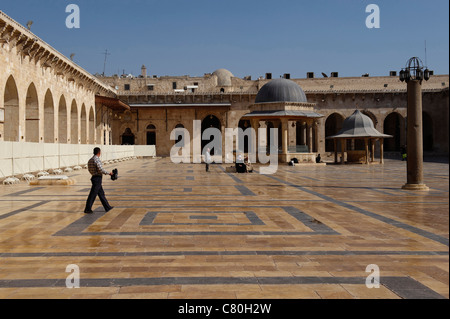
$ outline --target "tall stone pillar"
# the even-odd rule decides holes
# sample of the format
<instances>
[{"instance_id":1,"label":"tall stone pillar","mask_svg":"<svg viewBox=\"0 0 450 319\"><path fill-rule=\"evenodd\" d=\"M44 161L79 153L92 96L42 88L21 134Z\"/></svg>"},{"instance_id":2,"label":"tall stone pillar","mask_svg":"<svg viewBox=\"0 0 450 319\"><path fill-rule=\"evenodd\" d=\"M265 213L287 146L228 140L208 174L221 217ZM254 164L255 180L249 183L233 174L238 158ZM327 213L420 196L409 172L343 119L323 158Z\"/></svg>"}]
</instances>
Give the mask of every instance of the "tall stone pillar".
<instances>
[{"instance_id":1,"label":"tall stone pillar","mask_svg":"<svg viewBox=\"0 0 450 319\"><path fill-rule=\"evenodd\" d=\"M412 190L430 190L424 183L423 178L423 143L422 100L422 91L421 82L417 80L412 80L408 82L408 98L407 119L408 123L407 132L407 184L403 185L403 189Z\"/></svg>"}]
</instances>

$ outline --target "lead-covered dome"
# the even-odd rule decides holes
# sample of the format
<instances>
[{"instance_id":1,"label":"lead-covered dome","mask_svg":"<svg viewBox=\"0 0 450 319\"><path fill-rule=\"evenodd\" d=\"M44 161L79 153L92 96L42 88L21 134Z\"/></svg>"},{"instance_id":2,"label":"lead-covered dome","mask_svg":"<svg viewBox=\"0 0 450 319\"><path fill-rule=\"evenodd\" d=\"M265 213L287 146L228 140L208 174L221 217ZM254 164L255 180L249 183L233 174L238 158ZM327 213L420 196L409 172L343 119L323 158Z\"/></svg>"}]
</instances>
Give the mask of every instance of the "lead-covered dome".
<instances>
[{"instance_id":1,"label":"lead-covered dome","mask_svg":"<svg viewBox=\"0 0 450 319\"><path fill-rule=\"evenodd\" d=\"M255 102L256 104L261 103L288 102L307 103L306 95L300 86L296 83L290 80L280 78L271 81L262 87L258 93Z\"/></svg>"},{"instance_id":2,"label":"lead-covered dome","mask_svg":"<svg viewBox=\"0 0 450 319\"><path fill-rule=\"evenodd\" d=\"M217 86L226 87L232 86L232 82L231 80L234 76L231 72L225 69L219 69L214 72L213 71L213 75L217 76Z\"/></svg>"}]
</instances>

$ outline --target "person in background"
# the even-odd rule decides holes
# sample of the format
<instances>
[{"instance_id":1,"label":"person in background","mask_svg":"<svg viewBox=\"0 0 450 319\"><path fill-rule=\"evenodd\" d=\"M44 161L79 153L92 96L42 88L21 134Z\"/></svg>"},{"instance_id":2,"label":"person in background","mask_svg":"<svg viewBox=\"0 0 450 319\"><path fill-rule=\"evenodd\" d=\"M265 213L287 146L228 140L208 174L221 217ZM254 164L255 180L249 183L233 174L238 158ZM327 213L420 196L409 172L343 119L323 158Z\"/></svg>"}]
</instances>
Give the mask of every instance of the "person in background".
<instances>
[{"instance_id":1,"label":"person in background","mask_svg":"<svg viewBox=\"0 0 450 319\"><path fill-rule=\"evenodd\" d=\"M92 207L97 196L98 196L106 212L108 212L114 208L108 202L105 195L102 185L102 181L103 175L108 175L112 176L113 174L112 172L108 172L103 168L102 163L100 159L101 153L101 148L94 148L94 156L89 160L88 165L88 171L92 176L91 180L92 186L90 193L86 202L86 206L84 212L86 214L93 214Z\"/></svg>"},{"instance_id":2,"label":"person in background","mask_svg":"<svg viewBox=\"0 0 450 319\"><path fill-rule=\"evenodd\" d=\"M403 161L407 161L407 150L406 146L402 146L401 150L402 160Z\"/></svg>"},{"instance_id":3,"label":"person in background","mask_svg":"<svg viewBox=\"0 0 450 319\"><path fill-rule=\"evenodd\" d=\"M319 153L318 156L316 158L316 163L321 163L321 156Z\"/></svg>"},{"instance_id":4,"label":"person in background","mask_svg":"<svg viewBox=\"0 0 450 319\"><path fill-rule=\"evenodd\" d=\"M206 151L205 156L206 172L209 172L210 165L212 162L212 160L210 152L211 150L208 148Z\"/></svg>"}]
</instances>

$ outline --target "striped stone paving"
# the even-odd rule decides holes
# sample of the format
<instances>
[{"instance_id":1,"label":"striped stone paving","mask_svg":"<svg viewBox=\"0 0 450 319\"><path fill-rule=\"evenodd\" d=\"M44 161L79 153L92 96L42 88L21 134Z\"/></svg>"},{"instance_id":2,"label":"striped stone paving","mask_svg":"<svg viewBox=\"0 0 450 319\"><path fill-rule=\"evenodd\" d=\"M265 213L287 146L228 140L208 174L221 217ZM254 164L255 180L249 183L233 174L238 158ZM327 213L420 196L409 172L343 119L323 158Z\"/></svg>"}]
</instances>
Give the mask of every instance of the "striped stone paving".
<instances>
[{"instance_id":1,"label":"striped stone paving","mask_svg":"<svg viewBox=\"0 0 450 319\"><path fill-rule=\"evenodd\" d=\"M83 215L83 209L90 185L88 173L84 171L71 174L78 183L69 187L0 186L0 298L242 298L325 299L346 298L449 298L448 256L449 238L449 179L448 164L425 162L425 178L431 192L419 193L401 190L406 178L405 162L387 160L385 165L361 166L292 167L281 166L275 175L245 174L226 174L225 165L211 165L211 173L206 173L203 165L187 164L174 165L167 159L142 159L115 164L120 173L119 181L103 180L108 200L116 208L106 214L97 200L94 215ZM78 265L80 272L80 289L67 289L66 282L68 265ZM366 285L367 265L377 265L380 270L380 288L369 289Z\"/></svg>"}]
</instances>

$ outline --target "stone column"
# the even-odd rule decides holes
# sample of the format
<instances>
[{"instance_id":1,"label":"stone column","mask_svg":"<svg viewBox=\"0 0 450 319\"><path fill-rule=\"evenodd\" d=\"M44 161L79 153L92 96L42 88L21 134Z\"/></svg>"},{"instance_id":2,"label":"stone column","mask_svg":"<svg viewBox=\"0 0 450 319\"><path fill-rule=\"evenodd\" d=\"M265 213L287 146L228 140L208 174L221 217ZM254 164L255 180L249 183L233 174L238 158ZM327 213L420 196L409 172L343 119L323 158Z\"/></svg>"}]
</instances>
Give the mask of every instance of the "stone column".
<instances>
[{"instance_id":1,"label":"stone column","mask_svg":"<svg viewBox=\"0 0 450 319\"><path fill-rule=\"evenodd\" d=\"M259 146L259 120L257 119L251 119L251 126L254 131L255 137L255 145L251 145L251 146L249 149L250 153L251 151L255 152L256 158L256 159L258 158ZM251 138L250 142L254 141Z\"/></svg>"},{"instance_id":2,"label":"stone column","mask_svg":"<svg viewBox=\"0 0 450 319\"><path fill-rule=\"evenodd\" d=\"M374 162L375 156L375 140L371 139L370 141L371 145L371 162Z\"/></svg>"},{"instance_id":3,"label":"stone column","mask_svg":"<svg viewBox=\"0 0 450 319\"><path fill-rule=\"evenodd\" d=\"M411 80L408 84L408 90L407 131L407 184L403 185L403 189L412 190L430 190L424 183L423 178L423 145L422 100L422 91L421 82L416 80Z\"/></svg>"},{"instance_id":4,"label":"stone column","mask_svg":"<svg viewBox=\"0 0 450 319\"><path fill-rule=\"evenodd\" d=\"M313 124L307 124L307 130L306 134L307 140L307 145L309 149L309 153L312 153L313 151L312 146L313 148Z\"/></svg>"},{"instance_id":5,"label":"stone column","mask_svg":"<svg viewBox=\"0 0 450 319\"><path fill-rule=\"evenodd\" d=\"M333 139L334 145L334 151L335 161L334 161L336 165L338 162L338 156L337 143L337 139Z\"/></svg>"},{"instance_id":6,"label":"stone column","mask_svg":"<svg viewBox=\"0 0 450 319\"><path fill-rule=\"evenodd\" d=\"M283 118L281 119L282 129L282 161L287 162L288 160L288 120L287 118Z\"/></svg>"},{"instance_id":7,"label":"stone column","mask_svg":"<svg viewBox=\"0 0 450 319\"><path fill-rule=\"evenodd\" d=\"M364 139L365 147L365 151L366 155L365 164L369 164L369 147L368 142L369 142L367 138Z\"/></svg>"},{"instance_id":8,"label":"stone column","mask_svg":"<svg viewBox=\"0 0 450 319\"><path fill-rule=\"evenodd\" d=\"M315 152L320 153L320 147L319 142L320 144L319 133L319 126L318 122L314 122L314 142L315 148L312 150Z\"/></svg>"},{"instance_id":9,"label":"stone column","mask_svg":"<svg viewBox=\"0 0 450 319\"><path fill-rule=\"evenodd\" d=\"M382 138L378 141L380 141L380 164L384 164L384 139Z\"/></svg>"},{"instance_id":10,"label":"stone column","mask_svg":"<svg viewBox=\"0 0 450 319\"><path fill-rule=\"evenodd\" d=\"M342 165L345 164L345 147L346 141L345 139L341 139L341 163Z\"/></svg>"}]
</instances>

